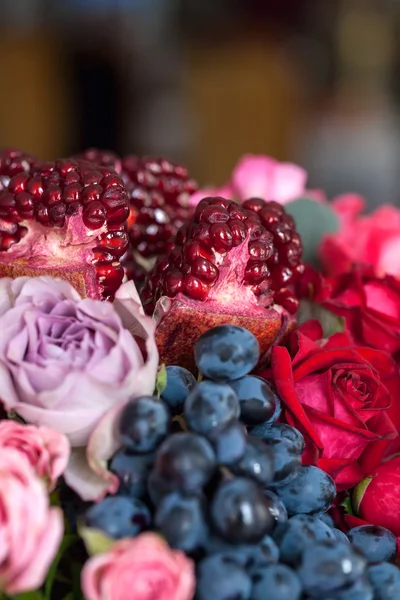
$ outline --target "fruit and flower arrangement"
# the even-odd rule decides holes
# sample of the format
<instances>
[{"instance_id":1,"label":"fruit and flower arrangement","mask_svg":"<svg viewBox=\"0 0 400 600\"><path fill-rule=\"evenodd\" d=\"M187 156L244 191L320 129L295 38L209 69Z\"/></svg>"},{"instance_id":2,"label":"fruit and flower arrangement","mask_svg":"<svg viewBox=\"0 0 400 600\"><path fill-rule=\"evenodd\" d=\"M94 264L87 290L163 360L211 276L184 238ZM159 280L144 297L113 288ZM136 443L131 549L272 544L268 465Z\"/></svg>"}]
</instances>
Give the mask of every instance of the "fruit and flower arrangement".
<instances>
[{"instance_id":1,"label":"fruit and flower arrangement","mask_svg":"<svg viewBox=\"0 0 400 600\"><path fill-rule=\"evenodd\" d=\"M330 199L320 190L309 189L304 169L263 156L244 155L223 188L200 188L184 167L163 159L129 156L91 149L72 157L44 163L21 151L7 148L0 153L0 594L2 600L400 600L400 586L400 208L384 205L368 215L363 198L353 193Z\"/></svg>"}]
</instances>

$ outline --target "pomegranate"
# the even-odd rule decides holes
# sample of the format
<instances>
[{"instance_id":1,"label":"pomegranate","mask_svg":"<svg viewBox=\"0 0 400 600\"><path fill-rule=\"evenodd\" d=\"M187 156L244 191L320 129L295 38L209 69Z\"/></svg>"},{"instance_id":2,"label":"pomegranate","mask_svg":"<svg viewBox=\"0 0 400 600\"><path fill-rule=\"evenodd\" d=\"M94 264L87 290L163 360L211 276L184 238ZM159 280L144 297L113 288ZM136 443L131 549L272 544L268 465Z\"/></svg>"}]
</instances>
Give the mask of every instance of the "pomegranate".
<instances>
[{"instance_id":1,"label":"pomegranate","mask_svg":"<svg viewBox=\"0 0 400 600\"><path fill-rule=\"evenodd\" d=\"M111 167L99 167L81 160L63 159L55 162L31 165L30 170L21 168L15 175L8 167L11 176L6 188L0 191L0 276L34 276L46 274L61 277L70 281L83 296L107 300L112 300L115 292L122 282L124 275L119 259L126 253L129 242L125 224L129 213L129 203L123 181ZM27 164L24 159L20 159L20 164Z\"/></svg>"},{"instance_id":2,"label":"pomegranate","mask_svg":"<svg viewBox=\"0 0 400 600\"><path fill-rule=\"evenodd\" d=\"M146 278L142 299L146 312L160 320L157 330L157 339L161 360L167 364L178 364L194 371L194 365L191 348L203 332L218 324L229 323L240 325L252 331L259 341L263 355L273 342L282 336L293 320L290 316L297 311L298 301L293 291L297 280L304 270L302 260L302 245L293 220L278 203L255 199L246 200L241 206L232 201L216 197L203 199L195 209L193 220L179 230L174 247L166 257L160 259Z\"/></svg>"},{"instance_id":3,"label":"pomegranate","mask_svg":"<svg viewBox=\"0 0 400 600\"><path fill-rule=\"evenodd\" d=\"M11 178L19 173L31 171L30 170L35 162L33 157L18 149L10 148L0 150L0 190L7 188Z\"/></svg>"},{"instance_id":4,"label":"pomegranate","mask_svg":"<svg viewBox=\"0 0 400 600\"><path fill-rule=\"evenodd\" d=\"M127 156L121 159L115 154L109 151L102 151L95 149L88 149L80 156L86 160L107 167L112 166L122 177L129 195L130 203L130 212L128 220L128 229L131 242L132 254L124 258L124 265L127 271L128 277L135 277L135 282L142 281L147 270L153 266L155 258L165 254L170 247L179 227L192 216L194 209L189 204L189 197L197 188L197 184L190 177L186 168L171 162L166 159L142 158L134 156Z\"/></svg>"}]
</instances>

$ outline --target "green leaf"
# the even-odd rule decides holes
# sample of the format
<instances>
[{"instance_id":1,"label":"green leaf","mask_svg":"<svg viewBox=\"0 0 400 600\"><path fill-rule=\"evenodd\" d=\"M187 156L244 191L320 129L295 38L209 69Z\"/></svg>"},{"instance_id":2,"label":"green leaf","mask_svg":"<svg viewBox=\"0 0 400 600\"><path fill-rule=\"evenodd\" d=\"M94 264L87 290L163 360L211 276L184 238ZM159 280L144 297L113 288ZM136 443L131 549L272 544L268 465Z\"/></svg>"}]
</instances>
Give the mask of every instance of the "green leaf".
<instances>
[{"instance_id":1,"label":"green leaf","mask_svg":"<svg viewBox=\"0 0 400 600\"><path fill-rule=\"evenodd\" d=\"M5 596L5 598L10 598L10 600L43 600L43 596L40 591L30 591L32 592L27 592L14 596Z\"/></svg>"},{"instance_id":2,"label":"green leaf","mask_svg":"<svg viewBox=\"0 0 400 600\"><path fill-rule=\"evenodd\" d=\"M336 333L342 333L345 329L345 318L336 315L319 304L308 300L302 300L297 314L297 324L300 325L309 320L318 320L322 326L324 338L327 338Z\"/></svg>"},{"instance_id":3,"label":"green leaf","mask_svg":"<svg viewBox=\"0 0 400 600\"><path fill-rule=\"evenodd\" d=\"M352 495L352 502L353 514L358 515L359 513L359 509L361 502L366 490L374 477L367 477L361 481L353 490Z\"/></svg>"},{"instance_id":4,"label":"green leaf","mask_svg":"<svg viewBox=\"0 0 400 600\"><path fill-rule=\"evenodd\" d=\"M115 544L115 540L107 536L101 531L96 529L83 526L79 526L79 533L84 542L87 551L90 556L106 552Z\"/></svg>"},{"instance_id":5,"label":"green leaf","mask_svg":"<svg viewBox=\"0 0 400 600\"><path fill-rule=\"evenodd\" d=\"M48 572L45 583L44 588L44 600L51 600L52 596L52 590L55 578L57 573L57 569L60 561L67 550L76 543L80 538L76 535L72 535L68 534L64 536L57 554Z\"/></svg>"},{"instance_id":6,"label":"green leaf","mask_svg":"<svg viewBox=\"0 0 400 600\"><path fill-rule=\"evenodd\" d=\"M350 495L348 495L342 504L342 508L343 507L346 514L354 516L354 513L351 500Z\"/></svg>"},{"instance_id":7,"label":"green leaf","mask_svg":"<svg viewBox=\"0 0 400 600\"><path fill-rule=\"evenodd\" d=\"M157 396L160 397L165 389L167 384L167 373L165 364L161 364L159 368L156 382L156 386Z\"/></svg>"},{"instance_id":8,"label":"green leaf","mask_svg":"<svg viewBox=\"0 0 400 600\"><path fill-rule=\"evenodd\" d=\"M303 247L303 257L304 261L314 266L318 266L318 247L324 235L338 231L340 226L338 216L327 203L321 203L311 198L303 197L285 205L285 209L294 219L296 223L296 228L302 239Z\"/></svg>"}]
</instances>

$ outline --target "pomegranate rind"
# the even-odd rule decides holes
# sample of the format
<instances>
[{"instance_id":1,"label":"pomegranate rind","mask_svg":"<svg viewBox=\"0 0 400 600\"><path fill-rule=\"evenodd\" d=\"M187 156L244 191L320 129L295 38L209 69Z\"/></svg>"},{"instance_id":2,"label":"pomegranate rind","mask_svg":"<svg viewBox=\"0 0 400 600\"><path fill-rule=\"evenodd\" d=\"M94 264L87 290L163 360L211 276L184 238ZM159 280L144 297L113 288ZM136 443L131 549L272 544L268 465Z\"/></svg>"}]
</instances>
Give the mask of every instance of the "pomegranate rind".
<instances>
[{"instance_id":1,"label":"pomegranate rind","mask_svg":"<svg viewBox=\"0 0 400 600\"><path fill-rule=\"evenodd\" d=\"M160 362L169 365L180 365L197 375L197 368L194 360L193 349L195 343L202 334L214 327L225 324L229 324L241 326L252 332L256 337L260 346L260 356L265 357L273 344L279 341L280 343L294 326L294 320L289 317L286 312L275 308L264 309L262 315L259 313L253 316L244 314L229 314L229 312L220 312L210 311L207 302L198 302L192 305L181 300L174 299L165 315L161 319L156 330L156 341L160 356ZM165 298L161 298L159 302L165 302ZM156 309L155 314L160 311Z\"/></svg>"}]
</instances>

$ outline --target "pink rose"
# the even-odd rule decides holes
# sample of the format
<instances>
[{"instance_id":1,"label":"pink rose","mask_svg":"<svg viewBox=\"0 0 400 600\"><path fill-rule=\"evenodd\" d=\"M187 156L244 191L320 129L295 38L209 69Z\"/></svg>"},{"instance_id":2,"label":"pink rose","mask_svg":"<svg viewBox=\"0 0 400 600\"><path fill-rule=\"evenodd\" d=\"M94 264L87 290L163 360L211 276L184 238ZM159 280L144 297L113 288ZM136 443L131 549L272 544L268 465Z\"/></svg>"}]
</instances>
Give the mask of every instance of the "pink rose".
<instances>
[{"instance_id":1,"label":"pink rose","mask_svg":"<svg viewBox=\"0 0 400 600\"><path fill-rule=\"evenodd\" d=\"M230 181L220 188L210 188L194 193L189 201L194 207L203 198L209 196L221 196L228 199L237 199L241 201L253 197L258 197L267 200L273 200L283 204L303 195L306 190L307 173L300 167L291 163L280 162L270 157L261 155L244 155L239 161L233 170Z\"/></svg>"},{"instance_id":2,"label":"pink rose","mask_svg":"<svg viewBox=\"0 0 400 600\"><path fill-rule=\"evenodd\" d=\"M50 508L46 489L22 453L11 448L0 448L0 503L1 509L0 532L0 589L8 593L13 594L36 589L42 585L60 544L63 533L63 515L59 508Z\"/></svg>"},{"instance_id":3,"label":"pink rose","mask_svg":"<svg viewBox=\"0 0 400 600\"><path fill-rule=\"evenodd\" d=\"M126 539L116 543L107 553L98 555L90 558L84 567L82 574L82 587L86 600L192 600L195 589L195 581L194 566L192 562L183 552L171 550L160 537L152 533L145 533L133 539Z\"/></svg>"},{"instance_id":4,"label":"pink rose","mask_svg":"<svg viewBox=\"0 0 400 600\"><path fill-rule=\"evenodd\" d=\"M21 453L29 462L39 477L45 480L51 491L54 487L58 479L64 472L68 463L70 452L70 448L68 440L64 435L54 430L44 426L25 425L12 420L2 420L0 423L0 448L13 448Z\"/></svg>"},{"instance_id":5,"label":"pink rose","mask_svg":"<svg viewBox=\"0 0 400 600\"><path fill-rule=\"evenodd\" d=\"M392 205L381 206L368 215L362 215L363 203L356 197L349 195L336 202L333 206L340 216L341 226L340 231L325 236L320 247L320 258L325 271L329 275L338 275L350 271L355 263L362 263L371 266L376 276L390 275L400 277L400 210Z\"/></svg>"},{"instance_id":6,"label":"pink rose","mask_svg":"<svg viewBox=\"0 0 400 600\"><path fill-rule=\"evenodd\" d=\"M85 448L93 431L107 412L135 397L153 393L158 365L158 354L154 336L155 323L143 314L134 285L130 282L119 289L114 304L82 298L68 282L47 277L30 278L23 277L14 280L7 278L0 279L0 397L6 409L13 410L27 422L52 428L66 435L73 449L66 476L71 486L87 500L97 498L100 490L94 488L95 482L89 479L89 472L84 470L82 459L86 454Z\"/></svg>"}]
</instances>

